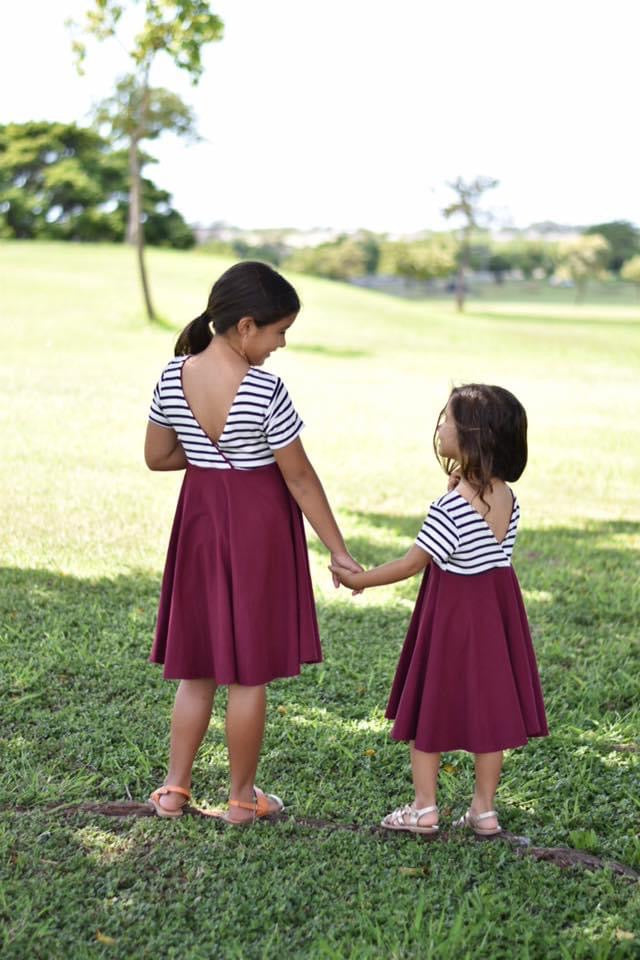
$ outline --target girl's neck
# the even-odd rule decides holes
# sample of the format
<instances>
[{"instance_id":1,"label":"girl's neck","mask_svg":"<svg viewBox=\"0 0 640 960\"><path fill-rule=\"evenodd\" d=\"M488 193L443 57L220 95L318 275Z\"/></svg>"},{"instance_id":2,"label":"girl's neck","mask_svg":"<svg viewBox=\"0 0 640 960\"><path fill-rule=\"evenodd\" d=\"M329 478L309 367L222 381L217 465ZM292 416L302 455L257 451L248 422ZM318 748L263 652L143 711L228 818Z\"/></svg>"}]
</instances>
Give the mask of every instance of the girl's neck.
<instances>
[{"instance_id":1,"label":"girl's neck","mask_svg":"<svg viewBox=\"0 0 640 960\"><path fill-rule=\"evenodd\" d=\"M215 357L224 362L233 366L241 366L247 369L250 365L243 351L239 336L234 338L232 334L216 334L206 349L210 356Z\"/></svg>"},{"instance_id":2,"label":"girl's neck","mask_svg":"<svg viewBox=\"0 0 640 960\"><path fill-rule=\"evenodd\" d=\"M481 484L473 478L461 478L455 489L467 499L472 500L480 495ZM504 486L504 481L496 477L491 477L484 493L492 493Z\"/></svg>"}]
</instances>

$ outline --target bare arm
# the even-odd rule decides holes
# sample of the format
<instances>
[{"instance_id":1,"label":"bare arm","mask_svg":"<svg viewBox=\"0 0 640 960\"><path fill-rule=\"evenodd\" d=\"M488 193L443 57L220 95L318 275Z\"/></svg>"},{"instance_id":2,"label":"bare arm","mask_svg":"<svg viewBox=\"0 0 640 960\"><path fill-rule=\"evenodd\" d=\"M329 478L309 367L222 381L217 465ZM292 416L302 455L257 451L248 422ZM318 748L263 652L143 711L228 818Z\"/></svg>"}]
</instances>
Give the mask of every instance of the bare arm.
<instances>
[{"instance_id":1,"label":"bare arm","mask_svg":"<svg viewBox=\"0 0 640 960\"><path fill-rule=\"evenodd\" d=\"M430 555L418 546L413 545L403 557L359 573L353 573L338 565L332 563L330 569L342 584L356 591L360 591L365 588L389 584L410 578L425 568L431 561Z\"/></svg>"},{"instance_id":2,"label":"bare arm","mask_svg":"<svg viewBox=\"0 0 640 960\"><path fill-rule=\"evenodd\" d=\"M289 490L319 538L332 555L332 562L337 561L352 570L361 570L360 566L353 561L348 552L342 535L332 512L320 480L307 457L300 439L298 438L284 448L273 451L276 461Z\"/></svg>"},{"instance_id":3,"label":"bare arm","mask_svg":"<svg viewBox=\"0 0 640 960\"><path fill-rule=\"evenodd\" d=\"M144 449L145 462L150 470L159 471L179 470L187 468L187 460L183 450L173 429L166 428L149 421L147 426Z\"/></svg>"}]
</instances>

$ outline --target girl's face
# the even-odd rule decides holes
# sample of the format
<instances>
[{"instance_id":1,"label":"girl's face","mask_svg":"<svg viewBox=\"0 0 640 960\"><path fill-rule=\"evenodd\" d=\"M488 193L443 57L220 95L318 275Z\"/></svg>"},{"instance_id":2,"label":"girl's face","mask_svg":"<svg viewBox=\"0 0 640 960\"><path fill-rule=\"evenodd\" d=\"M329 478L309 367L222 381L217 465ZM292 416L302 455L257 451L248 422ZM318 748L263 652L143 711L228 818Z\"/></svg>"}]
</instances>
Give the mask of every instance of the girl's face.
<instances>
[{"instance_id":1,"label":"girl's face","mask_svg":"<svg viewBox=\"0 0 640 960\"><path fill-rule=\"evenodd\" d=\"M451 405L449 401L437 429L438 445L440 455L444 458L459 460L460 455L456 425L451 410Z\"/></svg>"},{"instance_id":2,"label":"girl's face","mask_svg":"<svg viewBox=\"0 0 640 960\"><path fill-rule=\"evenodd\" d=\"M256 366L261 366L273 351L286 346L286 333L295 321L297 314L293 314L274 323L259 327L251 320L243 344L244 351L250 364Z\"/></svg>"}]
</instances>

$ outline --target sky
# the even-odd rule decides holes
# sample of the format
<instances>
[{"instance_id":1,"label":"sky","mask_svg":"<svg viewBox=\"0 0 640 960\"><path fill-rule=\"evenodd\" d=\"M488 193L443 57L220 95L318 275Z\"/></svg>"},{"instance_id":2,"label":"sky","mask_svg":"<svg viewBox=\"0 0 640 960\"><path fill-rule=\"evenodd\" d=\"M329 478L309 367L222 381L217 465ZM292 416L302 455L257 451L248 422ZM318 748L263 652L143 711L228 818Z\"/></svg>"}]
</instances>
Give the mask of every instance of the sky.
<instances>
[{"instance_id":1,"label":"sky","mask_svg":"<svg viewBox=\"0 0 640 960\"><path fill-rule=\"evenodd\" d=\"M224 40L206 47L204 76L196 88L161 55L151 81L175 90L194 108L202 141L191 145L167 134L148 150L160 161L148 171L158 185L172 192L174 204L191 224L223 221L243 227L364 228L396 234L446 227L441 210L452 198L446 184L457 177L491 176L500 182L484 201L496 224L521 227L544 220L579 226L621 218L640 224L637 38L640 34L639 0L430 0L211 0L210 7L225 23ZM124 49L114 42L90 48L84 78L74 71L65 19L83 15L91 0L32 0L27 4L3 3L0 43L0 123L42 119L88 123L91 105L111 92L115 77L128 71Z\"/></svg>"}]
</instances>

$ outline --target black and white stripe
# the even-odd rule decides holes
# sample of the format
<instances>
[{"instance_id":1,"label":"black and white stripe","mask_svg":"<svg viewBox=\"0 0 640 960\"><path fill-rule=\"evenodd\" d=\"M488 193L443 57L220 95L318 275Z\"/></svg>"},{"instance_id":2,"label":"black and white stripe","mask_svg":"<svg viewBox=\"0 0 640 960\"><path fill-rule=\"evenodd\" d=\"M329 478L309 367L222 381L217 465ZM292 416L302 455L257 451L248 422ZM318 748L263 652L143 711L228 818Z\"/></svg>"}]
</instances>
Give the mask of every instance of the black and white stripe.
<instances>
[{"instance_id":1,"label":"black and white stripe","mask_svg":"<svg viewBox=\"0 0 640 960\"><path fill-rule=\"evenodd\" d=\"M510 566L520 513L519 505L515 496L508 531L503 541L499 543L485 519L457 491L451 491L441 497L432 504L415 543L428 553L441 569L463 575L471 575L484 572L493 568Z\"/></svg>"},{"instance_id":2,"label":"black and white stripe","mask_svg":"<svg viewBox=\"0 0 640 960\"><path fill-rule=\"evenodd\" d=\"M174 429L190 463L199 467L251 469L274 463L273 450L287 446L299 435L304 425L296 411L281 379L268 372L252 366L242 381L231 406L223 432L216 444L209 438L195 418L186 400L182 386L182 367L187 357L181 356L171 360L164 369L154 391L148 419L159 426Z\"/></svg>"}]
</instances>

